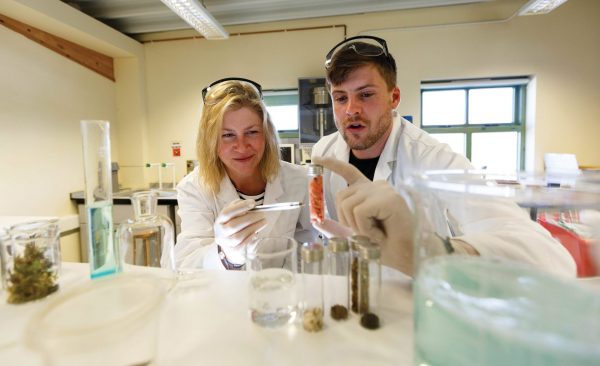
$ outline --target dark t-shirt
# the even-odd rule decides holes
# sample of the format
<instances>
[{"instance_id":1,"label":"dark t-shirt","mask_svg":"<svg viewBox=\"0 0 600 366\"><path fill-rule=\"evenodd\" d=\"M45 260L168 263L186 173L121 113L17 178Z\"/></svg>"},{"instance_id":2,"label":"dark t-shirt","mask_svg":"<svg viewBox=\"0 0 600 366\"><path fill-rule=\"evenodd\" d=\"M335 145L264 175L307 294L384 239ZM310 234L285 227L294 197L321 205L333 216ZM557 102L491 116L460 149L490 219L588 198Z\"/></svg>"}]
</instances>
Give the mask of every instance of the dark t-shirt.
<instances>
[{"instance_id":1,"label":"dark t-shirt","mask_svg":"<svg viewBox=\"0 0 600 366\"><path fill-rule=\"evenodd\" d=\"M369 179L372 181L374 177L375 172L379 157L367 159L358 159L353 153L351 149L350 151L349 163L354 166Z\"/></svg>"}]
</instances>

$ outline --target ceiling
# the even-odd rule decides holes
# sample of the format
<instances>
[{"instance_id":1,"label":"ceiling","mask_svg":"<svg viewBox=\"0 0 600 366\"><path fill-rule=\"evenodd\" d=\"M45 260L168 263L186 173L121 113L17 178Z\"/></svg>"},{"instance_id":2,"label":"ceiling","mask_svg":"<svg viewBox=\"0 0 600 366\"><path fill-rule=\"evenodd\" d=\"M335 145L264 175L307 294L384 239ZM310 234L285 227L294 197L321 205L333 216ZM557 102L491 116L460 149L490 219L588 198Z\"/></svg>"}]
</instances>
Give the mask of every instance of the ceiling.
<instances>
[{"instance_id":1,"label":"ceiling","mask_svg":"<svg viewBox=\"0 0 600 366\"><path fill-rule=\"evenodd\" d=\"M278 21L377 12L395 10L454 5L494 1L495 0L204 0L200 2L223 26L227 26ZM144 34L169 31L191 29L188 25L159 0L61 0L126 35L137 38Z\"/></svg>"}]
</instances>

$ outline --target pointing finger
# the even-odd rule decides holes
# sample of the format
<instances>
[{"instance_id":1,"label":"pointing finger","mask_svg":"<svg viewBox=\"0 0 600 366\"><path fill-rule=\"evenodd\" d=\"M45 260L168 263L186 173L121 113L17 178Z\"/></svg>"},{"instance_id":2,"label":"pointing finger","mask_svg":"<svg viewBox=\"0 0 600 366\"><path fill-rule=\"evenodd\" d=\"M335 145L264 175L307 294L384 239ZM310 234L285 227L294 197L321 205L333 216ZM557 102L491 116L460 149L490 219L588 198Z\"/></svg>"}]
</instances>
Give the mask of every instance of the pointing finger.
<instances>
[{"instance_id":1,"label":"pointing finger","mask_svg":"<svg viewBox=\"0 0 600 366\"><path fill-rule=\"evenodd\" d=\"M315 157L312 161L317 164L321 165L344 178L349 185L365 181L369 181L357 168L352 165L342 161L332 158L319 157Z\"/></svg>"}]
</instances>

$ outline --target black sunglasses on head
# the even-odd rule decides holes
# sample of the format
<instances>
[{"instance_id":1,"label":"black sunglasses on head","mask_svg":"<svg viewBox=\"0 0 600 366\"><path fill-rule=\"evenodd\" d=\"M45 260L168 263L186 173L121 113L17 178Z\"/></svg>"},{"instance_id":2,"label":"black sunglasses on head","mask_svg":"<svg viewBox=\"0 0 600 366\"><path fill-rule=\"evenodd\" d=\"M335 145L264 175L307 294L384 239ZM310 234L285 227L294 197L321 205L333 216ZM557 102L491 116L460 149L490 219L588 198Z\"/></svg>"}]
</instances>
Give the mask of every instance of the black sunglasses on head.
<instances>
[{"instance_id":1,"label":"black sunglasses on head","mask_svg":"<svg viewBox=\"0 0 600 366\"><path fill-rule=\"evenodd\" d=\"M262 89L261 85L254 81L245 78L233 77L228 77L230 78L225 78L215 81L209 85L202 89L202 97L204 102L206 100L206 96L208 92L214 86L223 82L230 81L239 81L248 83L254 86L256 89L261 99L263 98Z\"/></svg>"},{"instance_id":2,"label":"black sunglasses on head","mask_svg":"<svg viewBox=\"0 0 600 366\"><path fill-rule=\"evenodd\" d=\"M335 45L326 55L325 66L328 69L331 65L332 59L336 52L343 48L342 46L349 44L348 49L352 49L359 55L373 57L384 55L389 59L389 53L386 41L381 38L373 36L355 36L344 40ZM376 44L372 43L356 43L361 40L366 41L375 41Z\"/></svg>"}]
</instances>

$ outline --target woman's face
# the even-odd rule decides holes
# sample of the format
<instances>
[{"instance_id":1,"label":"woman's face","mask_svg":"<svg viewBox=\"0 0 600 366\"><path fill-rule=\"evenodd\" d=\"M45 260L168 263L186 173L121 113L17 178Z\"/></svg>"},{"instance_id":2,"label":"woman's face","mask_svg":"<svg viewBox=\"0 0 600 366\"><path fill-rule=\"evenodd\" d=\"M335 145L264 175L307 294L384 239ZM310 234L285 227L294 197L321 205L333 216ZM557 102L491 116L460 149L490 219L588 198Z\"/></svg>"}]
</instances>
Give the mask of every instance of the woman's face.
<instances>
[{"instance_id":1,"label":"woman's face","mask_svg":"<svg viewBox=\"0 0 600 366\"><path fill-rule=\"evenodd\" d=\"M263 156L265 148L265 140L262 119L255 111L248 107L243 107L237 110L230 110L225 112L221 132L218 150L218 156L225 166L229 177L234 180L260 175L259 164Z\"/></svg>"}]
</instances>

